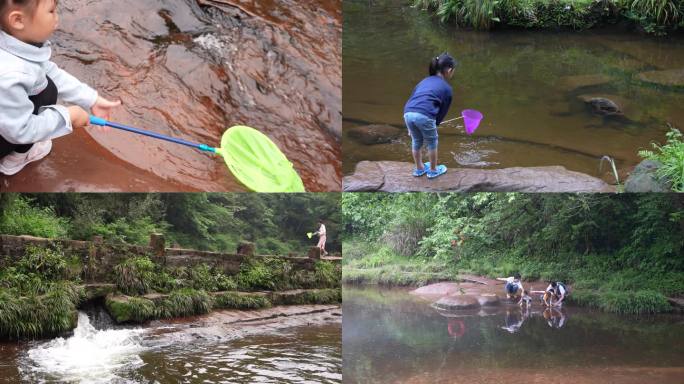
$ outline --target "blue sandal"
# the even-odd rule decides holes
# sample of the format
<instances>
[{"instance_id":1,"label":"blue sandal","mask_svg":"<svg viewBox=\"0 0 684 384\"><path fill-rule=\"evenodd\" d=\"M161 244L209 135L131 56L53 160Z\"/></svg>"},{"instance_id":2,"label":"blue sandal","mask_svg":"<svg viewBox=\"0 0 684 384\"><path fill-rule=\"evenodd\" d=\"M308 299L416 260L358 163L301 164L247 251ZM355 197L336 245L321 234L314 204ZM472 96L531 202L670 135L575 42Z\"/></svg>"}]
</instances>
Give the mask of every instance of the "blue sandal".
<instances>
[{"instance_id":1,"label":"blue sandal","mask_svg":"<svg viewBox=\"0 0 684 384\"><path fill-rule=\"evenodd\" d=\"M424 162L424 168L421 170L415 169L414 167L413 173L412 173L414 177L418 177L422 176L427 173L430 168L430 162L426 162L425 164Z\"/></svg>"},{"instance_id":2,"label":"blue sandal","mask_svg":"<svg viewBox=\"0 0 684 384\"><path fill-rule=\"evenodd\" d=\"M447 172L447 167L444 165L438 165L435 171L429 170L429 169L426 171L428 179L432 179L437 177Z\"/></svg>"}]
</instances>

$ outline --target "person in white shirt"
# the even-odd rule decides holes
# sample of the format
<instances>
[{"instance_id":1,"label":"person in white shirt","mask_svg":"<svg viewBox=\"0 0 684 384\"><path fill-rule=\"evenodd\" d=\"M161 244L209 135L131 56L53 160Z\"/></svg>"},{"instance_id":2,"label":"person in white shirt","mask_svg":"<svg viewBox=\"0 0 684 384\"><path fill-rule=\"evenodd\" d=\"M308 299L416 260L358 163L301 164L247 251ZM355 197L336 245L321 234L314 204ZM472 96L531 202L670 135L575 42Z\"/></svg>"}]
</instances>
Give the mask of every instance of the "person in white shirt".
<instances>
[{"instance_id":1,"label":"person in white shirt","mask_svg":"<svg viewBox=\"0 0 684 384\"><path fill-rule=\"evenodd\" d=\"M319 235L319 240L317 246L321 251L322 256L323 255L327 255L328 254L325 249L326 237L327 237L326 228L323 222L323 220L319 220L318 222L319 226L319 230L315 233L318 237Z\"/></svg>"},{"instance_id":2,"label":"person in white shirt","mask_svg":"<svg viewBox=\"0 0 684 384\"><path fill-rule=\"evenodd\" d=\"M48 39L56 29L58 23L57 0L0 0L0 174L13 175L19 172L29 163L43 159L51 152L53 140L89 125L89 111L96 116L108 119L112 109L121 105L120 101L113 102L102 97L94 90L57 66L51 61L52 47ZM58 104L58 98L73 105L68 107Z\"/></svg>"},{"instance_id":3,"label":"person in white shirt","mask_svg":"<svg viewBox=\"0 0 684 384\"><path fill-rule=\"evenodd\" d=\"M508 299L515 299L519 297L522 299L524 295L524 289L521 281L521 277L519 273L516 273L514 276L505 278L497 278L497 280L506 282L505 286L505 290Z\"/></svg>"},{"instance_id":4,"label":"person in white shirt","mask_svg":"<svg viewBox=\"0 0 684 384\"><path fill-rule=\"evenodd\" d=\"M551 282L547 288L544 294L543 300L545 305L550 306L560 306L566 297L567 297L568 291L565 285L561 282Z\"/></svg>"}]
</instances>

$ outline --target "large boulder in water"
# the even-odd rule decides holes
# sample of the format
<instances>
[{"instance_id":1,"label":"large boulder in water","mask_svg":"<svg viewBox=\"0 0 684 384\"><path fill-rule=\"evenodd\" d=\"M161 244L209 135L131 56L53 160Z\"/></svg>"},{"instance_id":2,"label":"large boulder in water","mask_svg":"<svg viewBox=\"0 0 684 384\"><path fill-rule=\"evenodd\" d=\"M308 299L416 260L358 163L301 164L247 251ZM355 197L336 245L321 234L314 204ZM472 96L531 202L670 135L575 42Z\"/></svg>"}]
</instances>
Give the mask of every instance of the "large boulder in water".
<instances>
[{"instance_id":1,"label":"large boulder in water","mask_svg":"<svg viewBox=\"0 0 684 384\"><path fill-rule=\"evenodd\" d=\"M483 294L479 296L478 295L477 299L480 305L480 306L484 307L497 306L501 303L497 295L493 294Z\"/></svg>"},{"instance_id":2,"label":"large boulder in water","mask_svg":"<svg viewBox=\"0 0 684 384\"><path fill-rule=\"evenodd\" d=\"M607 98L583 95L579 96L580 100L581 100L588 105L592 112L603 116L622 115L623 113L621 107L615 102Z\"/></svg>"},{"instance_id":3,"label":"large boulder in water","mask_svg":"<svg viewBox=\"0 0 684 384\"><path fill-rule=\"evenodd\" d=\"M520 167L488 170L476 169L450 168L447 173L435 179L419 178L412 176L413 164L406 162L384 161L375 162L369 161L363 161L358 163L353 174L343 179L344 192L363 191L400 192L422 191L433 192L447 191L464 192L585 192L593 193L598 192L614 192L615 188L602 180L588 175L568 170L560 166L534 167Z\"/></svg>"},{"instance_id":4,"label":"large boulder in water","mask_svg":"<svg viewBox=\"0 0 684 384\"><path fill-rule=\"evenodd\" d=\"M477 297L469 295L463 295L457 294L442 298L433 304L436 308L449 311L450 310L457 310L479 308L480 304Z\"/></svg>"},{"instance_id":5,"label":"large boulder in water","mask_svg":"<svg viewBox=\"0 0 684 384\"><path fill-rule=\"evenodd\" d=\"M644 72L637 75L637 79L644 82L657 85L669 87L684 87L684 68L677 68L679 69L674 69L658 71L654 71Z\"/></svg>"},{"instance_id":6,"label":"large boulder in water","mask_svg":"<svg viewBox=\"0 0 684 384\"><path fill-rule=\"evenodd\" d=\"M449 282L439 282L420 287L410 292L412 294L418 296L427 298L432 297L440 297L447 296L458 293L460 287L459 283Z\"/></svg>"},{"instance_id":7,"label":"large boulder in water","mask_svg":"<svg viewBox=\"0 0 684 384\"><path fill-rule=\"evenodd\" d=\"M641 193L648 192L673 192L669 182L657 176L657 171L662 165L660 162L652 160L645 160L638 164L635 168L625 182L625 192Z\"/></svg>"},{"instance_id":8,"label":"large boulder in water","mask_svg":"<svg viewBox=\"0 0 684 384\"><path fill-rule=\"evenodd\" d=\"M405 131L396 127L388 125L372 124L374 125L369 125L356 127L345 129L349 137L365 145L370 145L388 143L398 138Z\"/></svg>"}]
</instances>

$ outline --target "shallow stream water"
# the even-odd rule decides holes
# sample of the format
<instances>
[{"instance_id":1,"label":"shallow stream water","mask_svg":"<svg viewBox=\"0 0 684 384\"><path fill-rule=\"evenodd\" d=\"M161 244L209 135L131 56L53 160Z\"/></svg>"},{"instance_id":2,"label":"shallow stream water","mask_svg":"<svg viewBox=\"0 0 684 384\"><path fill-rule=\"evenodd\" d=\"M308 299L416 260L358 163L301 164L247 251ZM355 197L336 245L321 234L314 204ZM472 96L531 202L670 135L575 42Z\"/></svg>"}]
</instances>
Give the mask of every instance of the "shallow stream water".
<instances>
[{"instance_id":1,"label":"shallow stream water","mask_svg":"<svg viewBox=\"0 0 684 384\"><path fill-rule=\"evenodd\" d=\"M496 309L440 312L430 306L430 302L412 295L405 289L360 288L345 286L343 306L344 383L498 383L502 382L595 384L616 383L680 383L684 374L684 319L683 315L635 316L621 316L569 306L559 310L546 310L536 302L528 311L522 311L517 305L505 303Z\"/></svg>"},{"instance_id":2,"label":"shallow stream water","mask_svg":"<svg viewBox=\"0 0 684 384\"><path fill-rule=\"evenodd\" d=\"M462 109L476 109L484 113L484 120L473 136L466 136L458 121L440 127L440 161L451 167L484 168L560 165L614 182L606 163L599 173L600 158L605 155L614 158L622 176L641 160L636 153L641 149L650 149L651 142L664 142L669 123L680 128L684 127L684 89L649 85L638 80L638 74L648 71L684 68L684 40L681 35L664 38L655 38L613 29L601 29L584 32L505 31L475 32L444 25L428 14L410 6L405 0L344 1L343 74L344 130L373 123L394 125L402 130L402 135L391 143L370 146L364 145L345 135L343 143L344 174L352 173L357 162L364 160L411 161L410 140L403 127L403 107L413 88L427 74L430 58L446 50L460 62L451 83L454 90L454 100L447 119L458 117ZM596 114L582 101L582 97L605 97L617 103L625 115L620 118L607 118Z\"/></svg>"},{"instance_id":3,"label":"shallow stream water","mask_svg":"<svg viewBox=\"0 0 684 384\"><path fill-rule=\"evenodd\" d=\"M0 343L0 377L13 383L34 382L91 384L176 383L342 383L342 366L341 325L335 310L322 309L312 313L259 321L248 321L243 324L228 325L227 319L252 317L256 312L219 311L206 316L164 321L155 321L141 327L129 327L115 326L103 311L93 310L79 313L79 323L72 336L50 340L15 343ZM292 307L283 311L312 311L307 307Z\"/></svg>"}]
</instances>

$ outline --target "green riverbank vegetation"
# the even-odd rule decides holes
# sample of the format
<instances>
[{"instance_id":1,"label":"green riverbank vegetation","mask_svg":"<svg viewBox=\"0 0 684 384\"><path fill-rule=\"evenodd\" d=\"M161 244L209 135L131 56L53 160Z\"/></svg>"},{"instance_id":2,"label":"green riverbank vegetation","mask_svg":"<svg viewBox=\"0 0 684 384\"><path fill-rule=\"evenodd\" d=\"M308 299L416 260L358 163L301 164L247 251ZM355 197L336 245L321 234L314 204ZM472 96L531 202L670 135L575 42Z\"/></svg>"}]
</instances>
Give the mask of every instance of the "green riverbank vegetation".
<instances>
[{"instance_id":1,"label":"green riverbank vegetation","mask_svg":"<svg viewBox=\"0 0 684 384\"><path fill-rule=\"evenodd\" d=\"M610 24L625 23L636 27L648 33L662 35L684 27L684 3L678 0L412 0L413 5L427 10L436 14L442 22L449 22L460 26L483 30L489 30L504 26L511 27L546 29L568 28L579 30Z\"/></svg>"},{"instance_id":2,"label":"green riverbank vegetation","mask_svg":"<svg viewBox=\"0 0 684 384\"><path fill-rule=\"evenodd\" d=\"M104 284L89 285L93 265L55 244L43 247L29 247L24 255L0 254L0 341L59 336L74 329L77 323L77 309L90 300L104 298L104 304L117 322L139 323L147 320L204 314L216 309L255 309L284 304L325 304L341 302L341 265L324 259L317 261L307 270L284 257L256 256L245 258L237 271L230 275L217 266L201 264L174 267L158 264L152 256L124 256L123 261L101 276ZM151 232L163 232L168 245L186 248L233 253L244 239L255 244L257 254L288 255L293 252L304 253L317 239L307 239L306 233L316 231L318 218L324 218L332 243L327 250L341 252L341 242L335 239L341 226L338 194L124 194L6 194L0 194L0 234L33 236L57 239L89 240L98 235L108 243L148 245Z\"/></svg>"},{"instance_id":3,"label":"green riverbank vegetation","mask_svg":"<svg viewBox=\"0 0 684 384\"><path fill-rule=\"evenodd\" d=\"M13 339L55 336L72 329L76 326L77 318L76 307L85 296L80 284L78 261L67 257L60 250L30 248L22 258L12 265L0 271L0 339Z\"/></svg>"},{"instance_id":4,"label":"green riverbank vegetation","mask_svg":"<svg viewBox=\"0 0 684 384\"><path fill-rule=\"evenodd\" d=\"M345 227L343 273L343 283L356 283L417 286L437 281L454 280L462 273L491 277L510 276L519 271L525 280L564 281L573 286L572 300L576 303L619 313L665 312L672 308L667 298L684 296L684 196L673 194L634 194L612 195L590 194L501 194L493 193L459 194L440 193L428 194L376 194L350 193L342 196L343 219Z\"/></svg>"},{"instance_id":5,"label":"green riverbank vegetation","mask_svg":"<svg viewBox=\"0 0 684 384\"><path fill-rule=\"evenodd\" d=\"M118 323L138 323L153 319L171 318L204 314L216 309L253 309L266 308L276 305L307 304L331 304L341 302L341 268L339 264L318 260L312 270L295 270L288 261L274 257L251 259L244 262L238 274L229 277L219 270L204 264L188 267L168 268L152 262L149 257L133 257L115 266L111 279L117 287L109 290L105 302L108 311ZM87 298L81 279L84 268L79 259L70 257L58 248L30 248L23 257L0 271L0 339L26 339L57 336L73 329L77 321L77 309Z\"/></svg>"},{"instance_id":6,"label":"green riverbank vegetation","mask_svg":"<svg viewBox=\"0 0 684 384\"><path fill-rule=\"evenodd\" d=\"M653 150L644 150L639 152L639 155L645 159L654 160L662 164L657 170L657 175L670 183L674 192L684 192L684 135L677 128L670 126L670 131L666 134L667 142L663 145L652 143Z\"/></svg>"}]
</instances>

